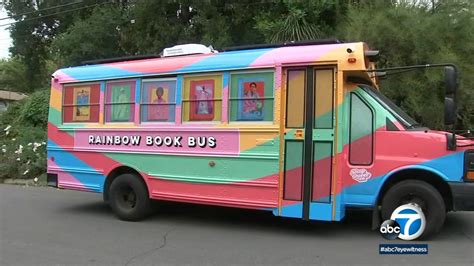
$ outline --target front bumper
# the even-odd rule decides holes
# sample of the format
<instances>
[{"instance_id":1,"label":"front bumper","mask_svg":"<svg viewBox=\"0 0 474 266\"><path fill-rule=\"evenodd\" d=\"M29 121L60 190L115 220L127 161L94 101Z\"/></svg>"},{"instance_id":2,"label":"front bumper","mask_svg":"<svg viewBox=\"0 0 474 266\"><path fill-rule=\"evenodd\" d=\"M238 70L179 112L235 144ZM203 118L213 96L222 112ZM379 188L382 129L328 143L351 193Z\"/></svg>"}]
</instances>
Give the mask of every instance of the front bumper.
<instances>
[{"instance_id":1,"label":"front bumper","mask_svg":"<svg viewBox=\"0 0 474 266\"><path fill-rule=\"evenodd\" d=\"M474 211L474 183L469 183L461 182L459 183L449 183L451 190L453 198L453 210L456 211Z\"/></svg>"},{"instance_id":2,"label":"front bumper","mask_svg":"<svg viewBox=\"0 0 474 266\"><path fill-rule=\"evenodd\" d=\"M56 187L57 189L58 185L58 176L57 174L47 173L47 185L52 187Z\"/></svg>"}]
</instances>

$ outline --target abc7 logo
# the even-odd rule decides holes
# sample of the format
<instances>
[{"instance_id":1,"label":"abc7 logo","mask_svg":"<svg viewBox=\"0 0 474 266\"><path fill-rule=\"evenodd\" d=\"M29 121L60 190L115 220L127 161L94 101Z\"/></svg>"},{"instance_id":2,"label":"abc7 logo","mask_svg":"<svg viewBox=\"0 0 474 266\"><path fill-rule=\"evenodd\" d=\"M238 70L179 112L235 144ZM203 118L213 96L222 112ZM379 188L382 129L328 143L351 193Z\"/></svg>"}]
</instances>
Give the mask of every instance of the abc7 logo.
<instances>
[{"instance_id":1,"label":"abc7 logo","mask_svg":"<svg viewBox=\"0 0 474 266\"><path fill-rule=\"evenodd\" d=\"M387 220L383 222L380 228L380 232L383 237L390 240L396 239L397 237L403 240L412 240L416 239L422 235L425 229L426 225L426 220L422 210L417 205L411 204L405 204L395 209L391 216L391 219Z\"/></svg>"}]
</instances>

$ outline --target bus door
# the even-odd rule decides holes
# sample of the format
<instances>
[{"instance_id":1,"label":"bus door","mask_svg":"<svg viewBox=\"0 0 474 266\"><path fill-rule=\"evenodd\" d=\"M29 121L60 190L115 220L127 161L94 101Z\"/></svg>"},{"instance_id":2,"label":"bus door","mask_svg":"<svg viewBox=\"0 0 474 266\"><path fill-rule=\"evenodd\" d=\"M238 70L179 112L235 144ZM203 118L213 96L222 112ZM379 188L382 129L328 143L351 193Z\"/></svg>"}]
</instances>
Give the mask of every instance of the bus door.
<instances>
[{"instance_id":1,"label":"bus door","mask_svg":"<svg viewBox=\"0 0 474 266\"><path fill-rule=\"evenodd\" d=\"M334 145L334 99L336 70L334 66L320 67L305 67L285 68L284 74L286 89L284 141L283 186L283 197L280 211L280 215L285 216L328 221L333 220L333 207L334 199L332 195L332 181Z\"/></svg>"}]
</instances>

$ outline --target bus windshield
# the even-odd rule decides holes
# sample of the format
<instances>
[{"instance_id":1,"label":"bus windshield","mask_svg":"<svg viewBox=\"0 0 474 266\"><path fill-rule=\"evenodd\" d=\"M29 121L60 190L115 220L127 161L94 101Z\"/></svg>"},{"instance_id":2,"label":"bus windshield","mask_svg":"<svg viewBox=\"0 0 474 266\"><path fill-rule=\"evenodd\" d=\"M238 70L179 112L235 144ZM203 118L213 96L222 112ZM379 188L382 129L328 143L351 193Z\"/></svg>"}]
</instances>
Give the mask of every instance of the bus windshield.
<instances>
[{"instance_id":1,"label":"bus windshield","mask_svg":"<svg viewBox=\"0 0 474 266\"><path fill-rule=\"evenodd\" d=\"M396 119L408 129L416 128L421 125L394 103L390 99L384 95L379 91L367 85L358 85L362 88L390 112L394 115Z\"/></svg>"}]
</instances>

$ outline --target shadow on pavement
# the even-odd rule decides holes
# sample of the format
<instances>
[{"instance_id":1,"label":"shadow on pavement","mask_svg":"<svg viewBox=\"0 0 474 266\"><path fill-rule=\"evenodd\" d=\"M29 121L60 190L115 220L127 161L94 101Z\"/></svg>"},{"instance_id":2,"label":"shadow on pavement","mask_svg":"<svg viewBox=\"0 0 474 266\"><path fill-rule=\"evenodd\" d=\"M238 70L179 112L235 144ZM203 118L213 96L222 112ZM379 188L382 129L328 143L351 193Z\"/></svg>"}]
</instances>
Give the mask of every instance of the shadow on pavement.
<instances>
[{"instance_id":1,"label":"shadow on pavement","mask_svg":"<svg viewBox=\"0 0 474 266\"><path fill-rule=\"evenodd\" d=\"M198 226L202 228L222 228L239 230L272 231L280 233L286 233L306 235L314 233L320 235L343 234L349 232L371 233L371 211L352 211L347 213L345 219L339 222L304 221L299 219L280 217L275 216L269 211L252 210L224 207L193 204L174 202L155 202L153 215L141 223L161 223L172 224L178 226ZM60 211L68 214L87 215L109 219L116 219L108 205L103 202L91 202L87 203L66 206L64 202Z\"/></svg>"},{"instance_id":2,"label":"shadow on pavement","mask_svg":"<svg viewBox=\"0 0 474 266\"><path fill-rule=\"evenodd\" d=\"M173 202L156 201L154 205L154 214L144 221L140 222L147 226L159 224L181 227L195 227L211 229L219 229L235 231L240 230L288 234L312 237L316 235L320 237L340 235L345 237L349 234L355 237L365 237L379 233L371 230L371 212L366 210L357 211L353 210L348 211L342 222L304 221L300 219L277 217L269 211L253 210ZM58 215L64 214L86 216L103 219L117 220L107 204L100 200L84 203L61 202L61 207L57 209ZM449 238L453 235L464 238L468 241L473 241L472 233L462 213L448 213L444 226L440 233L434 238L441 241Z\"/></svg>"}]
</instances>

